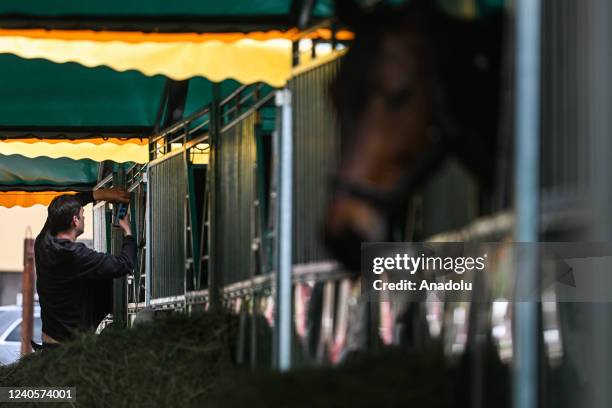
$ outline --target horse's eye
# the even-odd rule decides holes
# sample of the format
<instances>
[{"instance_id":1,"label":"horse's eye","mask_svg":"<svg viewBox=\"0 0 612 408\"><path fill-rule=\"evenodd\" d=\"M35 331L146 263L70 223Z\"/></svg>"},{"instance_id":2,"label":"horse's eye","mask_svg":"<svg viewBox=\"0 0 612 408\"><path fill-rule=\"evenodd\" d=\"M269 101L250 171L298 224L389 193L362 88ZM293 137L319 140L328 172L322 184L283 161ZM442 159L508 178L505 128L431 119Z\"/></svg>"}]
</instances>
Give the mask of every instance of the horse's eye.
<instances>
[{"instance_id":1,"label":"horse's eye","mask_svg":"<svg viewBox=\"0 0 612 408\"><path fill-rule=\"evenodd\" d=\"M387 103L388 107L392 109L396 109L400 108L409 102L413 95L413 90L410 86L406 86L394 92L387 97Z\"/></svg>"}]
</instances>

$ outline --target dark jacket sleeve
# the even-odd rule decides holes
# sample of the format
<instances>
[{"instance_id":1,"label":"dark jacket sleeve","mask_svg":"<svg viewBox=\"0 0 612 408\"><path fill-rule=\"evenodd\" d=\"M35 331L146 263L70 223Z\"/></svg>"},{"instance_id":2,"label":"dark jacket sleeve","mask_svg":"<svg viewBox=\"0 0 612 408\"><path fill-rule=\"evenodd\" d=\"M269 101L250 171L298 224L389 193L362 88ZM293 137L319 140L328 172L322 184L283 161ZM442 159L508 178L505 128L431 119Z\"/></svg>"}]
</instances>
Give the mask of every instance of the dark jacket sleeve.
<instances>
[{"instance_id":1,"label":"dark jacket sleeve","mask_svg":"<svg viewBox=\"0 0 612 408\"><path fill-rule=\"evenodd\" d=\"M115 255L98 252L88 248L84 245L80 244L76 251L76 259L79 272L78 278L83 279L110 279L123 276L131 272L134 267L136 256L136 240L131 236L124 236L122 250L119 255Z\"/></svg>"}]
</instances>

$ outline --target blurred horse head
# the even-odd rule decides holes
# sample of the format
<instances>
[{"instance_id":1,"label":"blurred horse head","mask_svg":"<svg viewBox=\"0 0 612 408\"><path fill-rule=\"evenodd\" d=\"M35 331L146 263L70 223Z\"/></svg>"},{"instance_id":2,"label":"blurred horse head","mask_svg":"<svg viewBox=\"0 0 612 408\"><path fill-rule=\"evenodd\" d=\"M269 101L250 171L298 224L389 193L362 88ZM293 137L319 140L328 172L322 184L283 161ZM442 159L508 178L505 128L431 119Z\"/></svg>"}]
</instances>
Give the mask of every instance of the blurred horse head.
<instances>
[{"instance_id":1,"label":"blurred horse head","mask_svg":"<svg viewBox=\"0 0 612 408\"><path fill-rule=\"evenodd\" d=\"M402 7L378 6L369 11L364 11L350 0L336 0L337 18L354 30L356 39L343 59L337 76L331 86L331 94L341 129L341 160L333 177L325 221L326 243L332 253L352 270L358 270L361 242L389 240L390 221L405 210L408 197L435 169L448 153L455 153L464 165L474 173L483 188L491 187L493 181L499 105L501 44L502 25L500 16L480 21L463 20L446 15L436 9L433 0L413 0Z\"/></svg>"}]
</instances>

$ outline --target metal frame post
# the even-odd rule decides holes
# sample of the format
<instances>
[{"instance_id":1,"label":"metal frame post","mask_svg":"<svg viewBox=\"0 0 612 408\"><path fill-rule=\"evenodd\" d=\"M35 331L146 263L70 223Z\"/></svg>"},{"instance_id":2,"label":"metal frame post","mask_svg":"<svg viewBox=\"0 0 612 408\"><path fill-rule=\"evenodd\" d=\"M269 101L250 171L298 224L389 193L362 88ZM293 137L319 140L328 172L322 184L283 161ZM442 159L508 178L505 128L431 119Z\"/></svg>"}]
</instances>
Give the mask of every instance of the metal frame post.
<instances>
[{"instance_id":1,"label":"metal frame post","mask_svg":"<svg viewBox=\"0 0 612 408\"><path fill-rule=\"evenodd\" d=\"M541 0L516 0L516 93L515 166L516 242L538 242L539 222L539 173L540 153L539 149L540 113L540 52L541 30ZM517 300L514 304L515 310L515 366L513 374L513 403L515 408L536 408L538 404L538 302L527 298L538 293L539 276L537 250L528 247L517 259Z\"/></svg>"},{"instance_id":2,"label":"metal frame post","mask_svg":"<svg viewBox=\"0 0 612 408\"><path fill-rule=\"evenodd\" d=\"M277 368L281 371L287 371L291 368L292 306L292 262L293 234L293 136L291 90L284 89L276 92L276 106L280 108L281 118L281 127L277 139L278 160L277 165L278 195L277 218L278 222L276 242L277 251L276 268L276 308L277 352Z\"/></svg>"},{"instance_id":3,"label":"metal frame post","mask_svg":"<svg viewBox=\"0 0 612 408\"><path fill-rule=\"evenodd\" d=\"M210 128L209 132L210 148L209 171L207 175L209 183L210 204L209 209L210 213L209 218L209 237L208 241L209 249L209 271L208 275L209 297L209 304L212 309L217 308L221 306L221 291L220 284L222 271L219 270L219 263L217 259L217 245L219 241L217 228L218 200L220 188L220 177L219 166L220 162L219 147L219 141L221 125L221 116L220 104L221 100L220 87L219 83L213 83L213 98L210 111Z\"/></svg>"},{"instance_id":4,"label":"metal frame post","mask_svg":"<svg viewBox=\"0 0 612 408\"><path fill-rule=\"evenodd\" d=\"M21 356L32 353L32 347L30 342L33 338L33 320L34 298L35 276L34 243L30 226L26 231L26 237L24 240L24 266L22 280L22 317L21 340Z\"/></svg>"},{"instance_id":5,"label":"metal frame post","mask_svg":"<svg viewBox=\"0 0 612 408\"><path fill-rule=\"evenodd\" d=\"M612 186L610 182L610 157L612 153L612 140L610 136L612 129L612 118L610 114L612 103L612 75L610 68L612 61L612 5L609 0L593 0L586 2L580 2L580 6L585 8L585 13L589 23L586 34L589 42L588 56L589 80L585 85L591 94L589 123L591 135L591 166L593 197L591 207L597 221L589 238L593 241L612 241ZM612 407L612 390L610 386L612 375L612 353L610 346L612 339L612 303L589 304L591 322L589 343L590 353L594 356L590 390L592 395L580 396L583 407ZM611 280L607 279L601 285L609 285Z\"/></svg>"},{"instance_id":6,"label":"metal frame post","mask_svg":"<svg viewBox=\"0 0 612 408\"><path fill-rule=\"evenodd\" d=\"M146 191L145 225L146 242L145 271L145 307L149 307L151 303L151 268L152 254L150 249L152 236L151 235L151 190L148 182L150 171L150 164L147 163L146 172L143 176L143 181L145 185Z\"/></svg>"},{"instance_id":7,"label":"metal frame post","mask_svg":"<svg viewBox=\"0 0 612 408\"><path fill-rule=\"evenodd\" d=\"M122 327L127 327L127 303L128 299L127 276L114 279L112 283L113 287L113 315L115 324L117 324ZM113 228L111 231L111 253L115 255L119 254L121 250L123 239L123 235L121 231ZM112 178L114 187L126 188L126 173L123 165L119 165L114 173Z\"/></svg>"}]
</instances>

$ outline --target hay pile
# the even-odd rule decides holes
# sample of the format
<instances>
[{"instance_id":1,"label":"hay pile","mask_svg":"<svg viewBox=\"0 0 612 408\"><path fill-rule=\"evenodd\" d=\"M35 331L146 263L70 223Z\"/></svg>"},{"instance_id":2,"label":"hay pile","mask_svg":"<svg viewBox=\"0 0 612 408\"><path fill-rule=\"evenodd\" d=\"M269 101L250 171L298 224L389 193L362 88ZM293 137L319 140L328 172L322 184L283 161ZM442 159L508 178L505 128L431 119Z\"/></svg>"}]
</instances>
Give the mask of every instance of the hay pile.
<instances>
[{"instance_id":1,"label":"hay pile","mask_svg":"<svg viewBox=\"0 0 612 408\"><path fill-rule=\"evenodd\" d=\"M347 407L351 408L390 407L467 408L474 406L471 383L472 373L471 355L468 351L460 361L449 362L438 349L411 351L400 348L388 348L375 355L362 355L340 366L297 370L286 374L262 371L255 373L237 373L232 376L232 382L221 382L218 389L209 396L206 406L216 408L239 407L260 408L268 407L291 408L318 408ZM483 407L510 408L510 380L508 367L502 365L493 350L487 350L484 357L484 382L480 397Z\"/></svg>"},{"instance_id":2,"label":"hay pile","mask_svg":"<svg viewBox=\"0 0 612 408\"><path fill-rule=\"evenodd\" d=\"M78 406L93 407L231 407L385 407L408 406L435 408L470 407L470 356L466 355L463 363L450 365L438 350L409 352L404 349L387 349L378 354L357 356L342 366L304 369L285 374L264 370L252 371L232 365L230 340L235 338L236 320L227 315L215 314L199 314L190 316L173 315L127 330L109 328L99 336L82 335L58 349L25 357L18 364L0 368L0 386L76 386ZM486 393L483 406L505 407L509 401L508 374L491 353L486 359ZM41 407L66 406L61 404L40 403Z\"/></svg>"},{"instance_id":3,"label":"hay pile","mask_svg":"<svg viewBox=\"0 0 612 408\"><path fill-rule=\"evenodd\" d=\"M89 407L154 407L177 406L184 407L201 406L201 401L216 387L221 372L231 366L229 343L232 325L228 316L219 314L197 314L190 317L176 314L158 319L153 323L139 325L130 330L121 330L110 327L100 335L83 334L55 350L28 355L16 364L0 368L0 386L76 386L78 406ZM40 403L46 408L56 404Z\"/></svg>"},{"instance_id":4,"label":"hay pile","mask_svg":"<svg viewBox=\"0 0 612 408\"><path fill-rule=\"evenodd\" d=\"M339 367L330 367L303 369L284 374L269 372L260 372L256 375L238 372L232 379L232 383L223 383L211 397L207 406L216 408L237 407L262 408L269 407L295 408L340 407L358 408L375 407L416 407L439 408L462 407L458 400L454 385L455 373L454 369L447 365L441 355L434 352L417 354L398 349L388 349L375 356L362 356Z\"/></svg>"}]
</instances>

